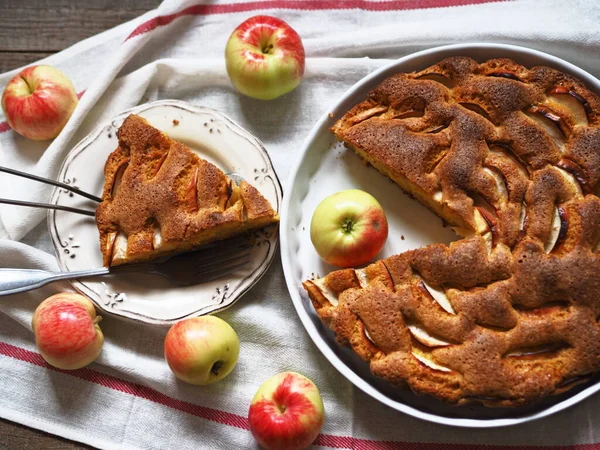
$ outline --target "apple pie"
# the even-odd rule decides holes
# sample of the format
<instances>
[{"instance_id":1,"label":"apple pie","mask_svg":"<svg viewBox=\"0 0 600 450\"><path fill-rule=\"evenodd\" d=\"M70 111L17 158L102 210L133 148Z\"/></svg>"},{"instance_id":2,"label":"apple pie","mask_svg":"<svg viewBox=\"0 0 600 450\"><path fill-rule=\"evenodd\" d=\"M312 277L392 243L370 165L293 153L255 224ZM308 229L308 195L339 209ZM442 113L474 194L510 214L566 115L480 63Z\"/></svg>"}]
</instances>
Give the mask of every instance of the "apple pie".
<instances>
[{"instance_id":1,"label":"apple pie","mask_svg":"<svg viewBox=\"0 0 600 450\"><path fill-rule=\"evenodd\" d=\"M118 130L118 148L109 156L105 166L105 181L102 201L96 212L96 220L99 231L101 249L105 266L144 261L167 255L191 250L201 245L239 235L249 230L264 227L279 221L278 214L256 188L244 181L238 185L213 164L200 158L181 143L173 140L137 115L130 115Z\"/></svg>"},{"instance_id":2,"label":"apple pie","mask_svg":"<svg viewBox=\"0 0 600 450\"><path fill-rule=\"evenodd\" d=\"M450 245L435 244L383 259L363 268L339 270L303 284L319 316L334 332L339 343L349 346L370 365L372 373L402 387L455 404L479 402L489 406L517 406L565 391L600 371L600 199L597 195L600 177L600 98L576 78L545 66L528 69L506 58L479 63L468 57L452 57L417 73L399 73L387 78L332 126L331 131L360 157L455 228L462 239Z\"/></svg>"}]
</instances>

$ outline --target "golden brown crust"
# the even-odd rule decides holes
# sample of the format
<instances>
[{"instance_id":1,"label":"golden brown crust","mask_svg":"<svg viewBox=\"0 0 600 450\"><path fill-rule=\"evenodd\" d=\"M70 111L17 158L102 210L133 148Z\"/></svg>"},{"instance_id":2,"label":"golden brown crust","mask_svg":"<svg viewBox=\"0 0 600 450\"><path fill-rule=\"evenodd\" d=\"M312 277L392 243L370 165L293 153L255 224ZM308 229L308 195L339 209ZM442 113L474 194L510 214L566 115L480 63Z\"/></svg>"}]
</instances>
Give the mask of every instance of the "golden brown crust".
<instances>
[{"instance_id":1,"label":"golden brown crust","mask_svg":"<svg viewBox=\"0 0 600 450\"><path fill-rule=\"evenodd\" d=\"M118 131L119 146L109 157L105 166L105 182L102 202L97 209L96 219L100 235L100 242L106 266L151 259L169 253L189 250L197 246L243 233L248 230L278 222L279 218L267 200L253 187L244 181L238 186L214 165L198 157L181 143L170 139L139 116L130 114Z\"/></svg>"},{"instance_id":2,"label":"golden brown crust","mask_svg":"<svg viewBox=\"0 0 600 450\"><path fill-rule=\"evenodd\" d=\"M518 406L566 390L600 369L600 200L597 196L600 178L600 99L577 79L547 67L526 68L508 59L492 60L479 64L468 57L449 58L418 73L397 74L384 81L331 127L336 137L455 227L466 238L448 246L437 244L380 260L363 269L335 271L323 278L303 282L317 312L342 344L351 346L361 358L369 362L373 373L399 385L407 384L415 391L457 404L477 401L489 406Z\"/></svg>"}]
</instances>

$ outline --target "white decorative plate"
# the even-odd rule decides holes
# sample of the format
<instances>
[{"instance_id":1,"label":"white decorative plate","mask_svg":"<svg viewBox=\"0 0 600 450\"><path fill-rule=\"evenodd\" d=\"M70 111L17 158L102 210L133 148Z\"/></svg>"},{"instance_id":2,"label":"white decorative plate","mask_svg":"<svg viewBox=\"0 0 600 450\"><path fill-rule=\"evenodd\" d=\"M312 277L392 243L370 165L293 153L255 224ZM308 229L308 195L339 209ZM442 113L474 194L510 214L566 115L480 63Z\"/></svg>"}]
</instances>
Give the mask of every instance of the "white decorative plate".
<instances>
[{"instance_id":1,"label":"white decorative plate","mask_svg":"<svg viewBox=\"0 0 600 450\"><path fill-rule=\"evenodd\" d=\"M416 396L411 391L393 388L389 383L372 375L367 364L360 360L352 351L337 344L332 332L322 324L301 284L305 280L316 275L323 276L336 268L320 260L310 240L309 229L312 213L319 202L326 196L343 189L356 188L368 191L379 200L387 214L390 232L388 240L380 256L385 257L433 243L448 243L459 238L448 228L444 228L440 219L420 204L402 193L393 183L362 163L353 151L345 149L328 130L339 117L361 100L381 81L395 73L421 70L449 56L469 56L479 61L501 57L511 58L525 66L547 65L578 77L591 89L600 94L600 82L588 73L565 61L541 52L520 47L498 44L460 44L429 49L402 58L366 77L349 90L315 126L306 141L299 161L291 173L282 210L281 235L282 262L288 288L299 317L316 345L337 370L364 392L392 408L429 421L450 425L469 427L491 427L516 424L546 416L570 406L600 390L600 375L564 394L546 399L530 407L509 409L503 408L488 408L478 405L454 407L427 396Z\"/></svg>"},{"instance_id":2,"label":"white decorative plate","mask_svg":"<svg viewBox=\"0 0 600 450\"><path fill-rule=\"evenodd\" d=\"M116 131L129 114L134 113L146 118L152 125L168 134L171 138L182 142L203 158L213 163L226 173L236 172L257 188L279 213L282 201L282 189L267 152L260 141L222 114L212 109L193 106L175 99L145 104L121 113L86 137L69 153L59 173L58 180L100 197L104 182L104 164L109 154L117 148ZM256 243L252 250L252 263L227 276L195 286L175 287L161 276L124 274L73 281L75 289L91 298L100 309L116 315L144 322L167 325L187 317L202 315L218 311L230 306L258 281L273 260L278 239L278 226L274 225L256 232ZM60 267L65 271L102 267L102 256L99 247L99 238L94 218L63 211L49 211L48 225ZM94 202L57 187L51 198L51 203L86 209L95 209Z\"/></svg>"}]
</instances>

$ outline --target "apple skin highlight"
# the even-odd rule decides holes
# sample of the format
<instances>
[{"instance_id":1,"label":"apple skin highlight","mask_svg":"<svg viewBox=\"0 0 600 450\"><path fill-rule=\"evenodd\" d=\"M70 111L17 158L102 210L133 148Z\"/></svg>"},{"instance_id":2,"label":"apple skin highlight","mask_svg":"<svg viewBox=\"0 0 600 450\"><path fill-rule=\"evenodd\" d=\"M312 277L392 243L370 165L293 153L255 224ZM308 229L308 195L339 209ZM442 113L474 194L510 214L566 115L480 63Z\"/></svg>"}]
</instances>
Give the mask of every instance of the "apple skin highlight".
<instances>
[{"instance_id":1,"label":"apple skin highlight","mask_svg":"<svg viewBox=\"0 0 600 450\"><path fill-rule=\"evenodd\" d=\"M259 444L268 450L298 450L308 447L317 437L324 422L324 407L319 391L312 381L300 374L293 372L283 372L272 377L263 383L252 400L248 415L251 432Z\"/></svg>"},{"instance_id":2,"label":"apple skin highlight","mask_svg":"<svg viewBox=\"0 0 600 450\"><path fill-rule=\"evenodd\" d=\"M351 189L338 192L327 197L316 208L311 219L310 236L315 249L321 258L328 263L343 268L360 266L371 260L381 251L388 237L388 222L382 207L374 197L363 191L355 189Z\"/></svg>"},{"instance_id":3,"label":"apple skin highlight","mask_svg":"<svg viewBox=\"0 0 600 450\"><path fill-rule=\"evenodd\" d=\"M258 15L249 18L239 25L232 33L227 42L225 52L226 67L228 75L236 89L247 96L263 100L271 100L287 93L296 88L302 79L305 68L305 53L301 39L297 32L284 21L273 16Z\"/></svg>"},{"instance_id":4,"label":"apple skin highlight","mask_svg":"<svg viewBox=\"0 0 600 450\"><path fill-rule=\"evenodd\" d=\"M68 370L78 369L87 365L94 361L100 354L104 340L103 334L98 324L102 317L96 315L95 309L91 301L80 294L68 293L60 293L46 299L35 310L31 324L35 334L36 345L43 358L50 364L58 368Z\"/></svg>"},{"instance_id":5,"label":"apple skin highlight","mask_svg":"<svg viewBox=\"0 0 600 450\"><path fill-rule=\"evenodd\" d=\"M180 321L172 326L165 337L164 348L165 359L175 376L183 381L191 384L202 385L212 384L227 376L236 365L239 355L239 339L234 329L226 322L214 316L203 316Z\"/></svg>"},{"instance_id":6,"label":"apple skin highlight","mask_svg":"<svg viewBox=\"0 0 600 450\"><path fill-rule=\"evenodd\" d=\"M78 102L77 94L71 80L59 70L51 66L43 65L27 67L8 82L2 96L1 105L10 127L19 134L27 138L35 140L46 140L55 138L62 130L71 116Z\"/></svg>"}]
</instances>

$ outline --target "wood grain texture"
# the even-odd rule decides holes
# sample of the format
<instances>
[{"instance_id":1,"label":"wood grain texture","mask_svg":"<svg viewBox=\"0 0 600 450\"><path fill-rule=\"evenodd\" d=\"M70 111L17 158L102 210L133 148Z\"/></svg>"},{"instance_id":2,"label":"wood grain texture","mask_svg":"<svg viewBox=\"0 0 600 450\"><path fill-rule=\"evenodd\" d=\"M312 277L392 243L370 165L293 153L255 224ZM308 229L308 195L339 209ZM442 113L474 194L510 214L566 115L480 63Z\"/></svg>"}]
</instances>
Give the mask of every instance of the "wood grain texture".
<instances>
[{"instance_id":1,"label":"wood grain texture","mask_svg":"<svg viewBox=\"0 0 600 450\"><path fill-rule=\"evenodd\" d=\"M8 71L31 63L63 49L81 40L132 19L160 5L160 0L87 0L83 1L67 0L0 0L0 73ZM0 450L31 450L35 449L52 450L73 450L90 449L91 447L71 441L14 423L0 419Z\"/></svg>"},{"instance_id":2,"label":"wood grain texture","mask_svg":"<svg viewBox=\"0 0 600 450\"><path fill-rule=\"evenodd\" d=\"M19 52L1 51L0 49L0 74L29 64L51 55L54 52Z\"/></svg>"},{"instance_id":3,"label":"wood grain texture","mask_svg":"<svg viewBox=\"0 0 600 450\"><path fill-rule=\"evenodd\" d=\"M84 1L62 0L0 0L0 73L32 62L44 56L61 50L81 40L132 19L158 6L161 0L88 0ZM29 53L32 59L26 59Z\"/></svg>"},{"instance_id":4,"label":"wood grain texture","mask_svg":"<svg viewBox=\"0 0 600 450\"><path fill-rule=\"evenodd\" d=\"M93 448L88 446L70 441L33 429L1 419L0 420L0 450L31 450L35 449L54 450L80 450Z\"/></svg>"}]
</instances>

